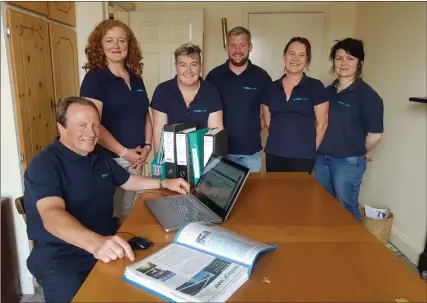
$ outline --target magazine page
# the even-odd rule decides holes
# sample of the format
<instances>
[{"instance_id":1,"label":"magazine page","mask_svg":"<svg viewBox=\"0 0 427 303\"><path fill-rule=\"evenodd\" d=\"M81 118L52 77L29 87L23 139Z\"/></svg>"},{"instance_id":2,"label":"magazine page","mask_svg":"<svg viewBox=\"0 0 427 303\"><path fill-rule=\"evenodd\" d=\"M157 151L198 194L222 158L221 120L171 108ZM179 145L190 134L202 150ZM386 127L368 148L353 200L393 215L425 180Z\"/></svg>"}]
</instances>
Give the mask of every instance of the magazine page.
<instances>
[{"instance_id":1,"label":"magazine page","mask_svg":"<svg viewBox=\"0 0 427 303\"><path fill-rule=\"evenodd\" d=\"M177 302L187 302L191 301L200 302L214 301L215 302L223 302L229 297L242 285L248 280L247 269L246 267L223 260L187 247L175 244L171 244L150 256L126 268L125 277L135 283L150 289L168 298Z\"/></svg>"},{"instance_id":2,"label":"magazine page","mask_svg":"<svg viewBox=\"0 0 427 303\"><path fill-rule=\"evenodd\" d=\"M218 226L212 223L207 223L197 222L195 223L191 223L180 230L175 239L174 242L183 244L233 261L234 262L251 267L255 261L257 256L262 252L276 248L276 246L269 245L258 241L253 240Z\"/></svg>"}]
</instances>

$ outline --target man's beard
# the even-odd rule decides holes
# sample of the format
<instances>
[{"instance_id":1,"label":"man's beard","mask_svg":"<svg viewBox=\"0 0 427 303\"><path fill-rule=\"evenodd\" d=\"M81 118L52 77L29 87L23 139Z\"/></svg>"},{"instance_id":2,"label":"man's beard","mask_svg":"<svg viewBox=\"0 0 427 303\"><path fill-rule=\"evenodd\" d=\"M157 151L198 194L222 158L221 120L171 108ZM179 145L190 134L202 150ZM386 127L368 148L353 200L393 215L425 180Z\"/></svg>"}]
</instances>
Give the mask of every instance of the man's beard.
<instances>
[{"instance_id":1,"label":"man's beard","mask_svg":"<svg viewBox=\"0 0 427 303\"><path fill-rule=\"evenodd\" d=\"M242 58L240 62L235 61L230 55L229 58L229 59L231 63L235 66L238 66L239 67L244 65L248 62L249 58L249 53L247 56Z\"/></svg>"}]
</instances>

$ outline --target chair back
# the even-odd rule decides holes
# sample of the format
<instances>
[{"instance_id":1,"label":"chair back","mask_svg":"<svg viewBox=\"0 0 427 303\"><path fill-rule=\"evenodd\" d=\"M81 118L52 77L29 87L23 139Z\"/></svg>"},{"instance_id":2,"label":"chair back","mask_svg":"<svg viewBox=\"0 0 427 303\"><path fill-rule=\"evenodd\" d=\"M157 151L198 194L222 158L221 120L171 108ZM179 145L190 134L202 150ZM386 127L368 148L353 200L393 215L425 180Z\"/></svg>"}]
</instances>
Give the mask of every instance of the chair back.
<instances>
[{"instance_id":1,"label":"chair back","mask_svg":"<svg viewBox=\"0 0 427 303\"><path fill-rule=\"evenodd\" d=\"M19 214L21 214L23 218L25 223L26 223L27 219L26 217L27 217L24 206L24 197L22 196L15 199L15 206Z\"/></svg>"}]
</instances>

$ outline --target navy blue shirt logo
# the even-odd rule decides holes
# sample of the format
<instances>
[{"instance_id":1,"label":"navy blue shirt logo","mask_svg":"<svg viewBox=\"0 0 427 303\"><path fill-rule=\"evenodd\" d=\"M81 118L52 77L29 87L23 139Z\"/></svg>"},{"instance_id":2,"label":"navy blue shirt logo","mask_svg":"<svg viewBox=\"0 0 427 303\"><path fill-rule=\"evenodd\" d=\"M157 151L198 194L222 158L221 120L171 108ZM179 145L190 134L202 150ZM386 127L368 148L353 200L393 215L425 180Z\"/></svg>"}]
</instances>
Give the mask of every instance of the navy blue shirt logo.
<instances>
[{"instance_id":1,"label":"navy blue shirt logo","mask_svg":"<svg viewBox=\"0 0 427 303\"><path fill-rule=\"evenodd\" d=\"M310 98L305 98L297 97L299 98L294 98L293 101L308 101L309 99Z\"/></svg>"},{"instance_id":2,"label":"navy blue shirt logo","mask_svg":"<svg viewBox=\"0 0 427 303\"><path fill-rule=\"evenodd\" d=\"M144 90L142 89L137 89L136 92L144 92Z\"/></svg>"},{"instance_id":3,"label":"navy blue shirt logo","mask_svg":"<svg viewBox=\"0 0 427 303\"><path fill-rule=\"evenodd\" d=\"M255 87L243 86L243 89L246 90L257 90L257 88Z\"/></svg>"},{"instance_id":4,"label":"navy blue shirt logo","mask_svg":"<svg viewBox=\"0 0 427 303\"><path fill-rule=\"evenodd\" d=\"M338 101L336 102L342 106L349 107L351 107L350 104L342 102L343 101Z\"/></svg>"}]
</instances>

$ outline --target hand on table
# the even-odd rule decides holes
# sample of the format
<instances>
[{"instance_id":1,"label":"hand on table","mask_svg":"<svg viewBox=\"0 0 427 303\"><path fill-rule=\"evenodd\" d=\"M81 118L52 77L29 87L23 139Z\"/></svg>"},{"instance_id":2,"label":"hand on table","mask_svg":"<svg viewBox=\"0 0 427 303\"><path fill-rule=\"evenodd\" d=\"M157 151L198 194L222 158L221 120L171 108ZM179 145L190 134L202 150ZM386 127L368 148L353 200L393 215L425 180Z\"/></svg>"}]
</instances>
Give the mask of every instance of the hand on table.
<instances>
[{"instance_id":1,"label":"hand on table","mask_svg":"<svg viewBox=\"0 0 427 303\"><path fill-rule=\"evenodd\" d=\"M125 257L134 262L135 257L133 252L130 246L127 241L116 235L112 236L101 237L96 246L94 250L93 254L95 258L104 262L104 263L108 263L114 260L121 259Z\"/></svg>"}]
</instances>

